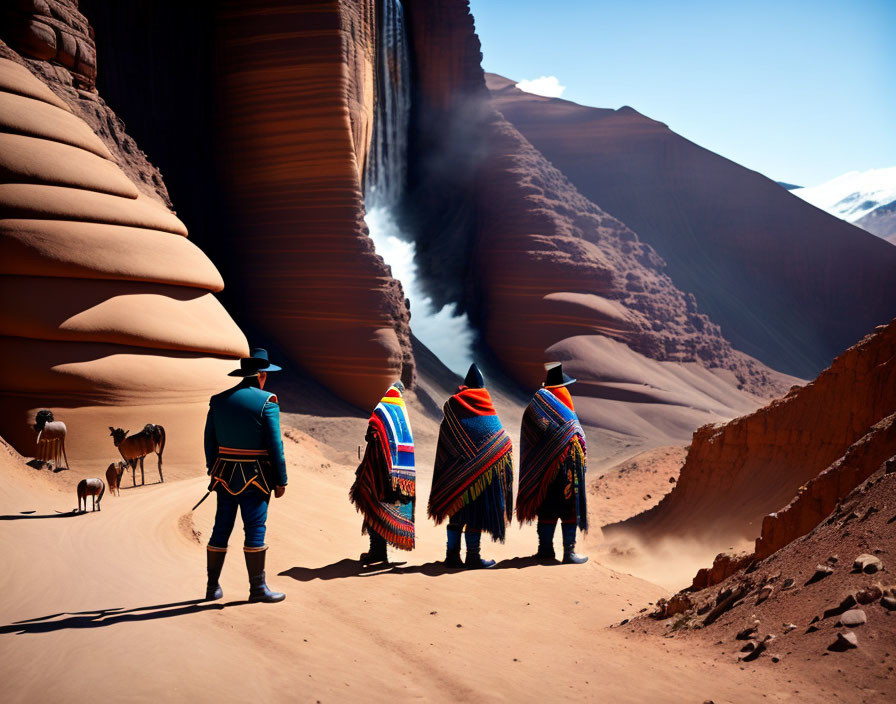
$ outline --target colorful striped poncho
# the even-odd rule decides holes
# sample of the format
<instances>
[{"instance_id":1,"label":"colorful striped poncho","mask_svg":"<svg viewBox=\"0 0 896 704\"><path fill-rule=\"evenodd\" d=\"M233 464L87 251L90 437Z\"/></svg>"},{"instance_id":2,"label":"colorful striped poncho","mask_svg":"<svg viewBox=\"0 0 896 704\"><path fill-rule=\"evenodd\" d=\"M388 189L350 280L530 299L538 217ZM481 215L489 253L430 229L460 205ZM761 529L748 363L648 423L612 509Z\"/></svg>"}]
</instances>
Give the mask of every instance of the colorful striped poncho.
<instances>
[{"instance_id":1,"label":"colorful striped poncho","mask_svg":"<svg viewBox=\"0 0 896 704\"><path fill-rule=\"evenodd\" d=\"M440 426L432 488L427 512L438 524L451 517L466 525L468 530L479 530L487 532L496 540L504 541L507 520L512 520L513 502L512 495L513 475L511 439L503 429L487 389L461 386L458 393L449 398L444 407L444 418Z\"/></svg>"},{"instance_id":2,"label":"colorful striped poncho","mask_svg":"<svg viewBox=\"0 0 896 704\"><path fill-rule=\"evenodd\" d=\"M517 501L517 516L520 523L533 521L548 493L549 487L561 471L566 472L568 478L563 493L568 497L575 496L578 526L585 532L588 527L585 481L586 447L584 432L574 411L550 391L540 388L524 412L521 430L521 448L520 479Z\"/></svg>"},{"instance_id":3,"label":"colorful striped poncho","mask_svg":"<svg viewBox=\"0 0 896 704\"><path fill-rule=\"evenodd\" d=\"M369 420L366 438L368 444L363 458L356 472L356 479L349 493L350 500L365 519L362 532L372 529L390 544L399 549L412 550L415 545L414 514L415 502L415 478L413 437L406 408L400 390L393 385L375 408Z\"/></svg>"}]
</instances>

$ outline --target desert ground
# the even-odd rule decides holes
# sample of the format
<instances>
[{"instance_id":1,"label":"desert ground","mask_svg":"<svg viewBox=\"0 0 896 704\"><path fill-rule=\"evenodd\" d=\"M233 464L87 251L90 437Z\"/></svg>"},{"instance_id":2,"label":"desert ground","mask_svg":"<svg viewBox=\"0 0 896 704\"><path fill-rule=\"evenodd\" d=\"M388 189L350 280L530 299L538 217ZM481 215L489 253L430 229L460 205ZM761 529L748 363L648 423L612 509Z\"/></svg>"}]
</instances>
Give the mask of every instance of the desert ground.
<instances>
[{"instance_id":1,"label":"desert ground","mask_svg":"<svg viewBox=\"0 0 896 704\"><path fill-rule=\"evenodd\" d=\"M444 527L435 527L425 514L438 428L433 402L447 394L451 379L421 378L417 393L408 394L418 466L417 548L408 554L390 549L390 567L362 569L356 559L366 546L358 515L346 499L367 421L361 413L334 402L323 416L289 402L290 395L314 400L314 392L285 377L272 383L284 405L283 430L290 480L286 496L272 503L268 524L268 584L288 594L280 605L248 604L239 520L222 578L224 600L203 603L205 549L214 514L213 499L190 511L207 487L200 463L165 466L166 481L158 484L154 458L146 460L147 485L133 488L126 473L120 498L106 493L99 512L73 515L76 479L104 468L61 471L36 470L5 444L0 454L5 481L0 489L0 528L6 568L0 578L0 669L6 701L197 700L344 701L348 699L454 701L548 700L659 701L831 701L838 679L821 679L811 669L767 662L741 663L698 638L670 638L660 627L619 627L683 585L643 556L614 569L603 564L613 556L595 528L580 544L591 559L586 565L537 565L529 557L537 546L534 526L510 529L506 544L485 543L484 554L498 560L495 570L461 571L444 569ZM659 469L621 439L593 431L591 511L594 525L644 510L643 491L622 490L638 467L668 486L681 450L657 449ZM497 407L515 442L518 438L519 398L496 391ZM652 569L660 585L627 573L627 564ZM618 489L605 499L608 481Z\"/></svg>"}]
</instances>

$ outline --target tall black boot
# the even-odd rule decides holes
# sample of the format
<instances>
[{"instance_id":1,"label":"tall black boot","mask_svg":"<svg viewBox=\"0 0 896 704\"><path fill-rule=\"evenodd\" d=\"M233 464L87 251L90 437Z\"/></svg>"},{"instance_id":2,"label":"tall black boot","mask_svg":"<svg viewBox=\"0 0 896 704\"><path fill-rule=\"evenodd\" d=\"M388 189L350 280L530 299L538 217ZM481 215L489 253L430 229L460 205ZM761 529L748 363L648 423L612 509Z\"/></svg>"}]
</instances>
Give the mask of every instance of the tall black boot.
<instances>
[{"instance_id":1,"label":"tall black boot","mask_svg":"<svg viewBox=\"0 0 896 704\"><path fill-rule=\"evenodd\" d=\"M250 585L249 602L263 602L272 603L281 601L285 599L285 594L272 591L268 588L265 582L265 568L266 548L260 550L256 549L246 550L244 547L244 552Z\"/></svg>"},{"instance_id":2,"label":"tall black boot","mask_svg":"<svg viewBox=\"0 0 896 704\"><path fill-rule=\"evenodd\" d=\"M563 561L564 564L582 564L588 561L588 557L579 555L575 553L576 536L577 526L575 523L562 523L562 530L564 550Z\"/></svg>"},{"instance_id":3,"label":"tall black boot","mask_svg":"<svg viewBox=\"0 0 896 704\"><path fill-rule=\"evenodd\" d=\"M481 558L480 551L481 533L477 531L470 532L469 527L465 533L466 541L466 553L464 565L469 569L477 569L490 568L495 566L495 561Z\"/></svg>"},{"instance_id":4,"label":"tall black boot","mask_svg":"<svg viewBox=\"0 0 896 704\"><path fill-rule=\"evenodd\" d=\"M464 567L464 563L461 559L460 555L461 545L461 536L462 528L448 524L447 529L447 539L445 565L452 568L460 568Z\"/></svg>"},{"instance_id":5,"label":"tall black boot","mask_svg":"<svg viewBox=\"0 0 896 704\"><path fill-rule=\"evenodd\" d=\"M369 551L361 554L360 561L362 565L369 565L388 562L387 549L387 543L385 539L368 526L368 531L370 543L370 547Z\"/></svg>"},{"instance_id":6,"label":"tall black boot","mask_svg":"<svg viewBox=\"0 0 896 704\"><path fill-rule=\"evenodd\" d=\"M540 560L555 560L556 558L553 542L556 527L556 523L547 523L540 522L537 524L538 544L538 550L535 557Z\"/></svg>"},{"instance_id":7,"label":"tall black boot","mask_svg":"<svg viewBox=\"0 0 896 704\"><path fill-rule=\"evenodd\" d=\"M219 579L226 556L226 549L216 548L209 546L207 548L207 571L208 579L205 600L216 600L223 597L223 592L219 584Z\"/></svg>"}]
</instances>

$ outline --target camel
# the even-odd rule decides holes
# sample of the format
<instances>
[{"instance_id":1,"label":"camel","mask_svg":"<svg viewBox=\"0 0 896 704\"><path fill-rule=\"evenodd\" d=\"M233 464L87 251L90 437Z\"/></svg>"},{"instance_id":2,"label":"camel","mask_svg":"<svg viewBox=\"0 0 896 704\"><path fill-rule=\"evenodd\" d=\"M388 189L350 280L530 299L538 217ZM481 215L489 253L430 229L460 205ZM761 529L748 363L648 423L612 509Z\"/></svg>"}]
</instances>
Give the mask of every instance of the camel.
<instances>
[{"instance_id":1,"label":"camel","mask_svg":"<svg viewBox=\"0 0 896 704\"><path fill-rule=\"evenodd\" d=\"M110 464L106 471L106 481L112 495L120 496L120 484L123 473L127 467L127 463L120 460L119 462Z\"/></svg>"},{"instance_id":2,"label":"camel","mask_svg":"<svg viewBox=\"0 0 896 704\"><path fill-rule=\"evenodd\" d=\"M51 464L56 468L61 467L61 459L65 459L65 468L69 468L65 446L65 441L67 430L66 425L60 421L54 421L53 412L47 409L42 409L37 414L34 428L38 434L36 459L47 464L48 468Z\"/></svg>"},{"instance_id":3,"label":"camel","mask_svg":"<svg viewBox=\"0 0 896 704\"><path fill-rule=\"evenodd\" d=\"M105 491L105 486L102 480L98 478L83 479L79 482L77 487L78 505L77 512L81 512L86 512L86 502L87 496L93 496L93 511L97 511L101 510L100 503ZM82 498L84 506L83 511L81 507Z\"/></svg>"},{"instance_id":4,"label":"camel","mask_svg":"<svg viewBox=\"0 0 896 704\"><path fill-rule=\"evenodd\" d=\"M143 430L133 436L128 436L129 430L109 427L112 438L122 457L132 470L133 485L136 486L136 467L139 460L141 472L141 485L145 483L144 468L143 464L145 456L152 452L156 452L158 456L158 468L161 482L164 482L162 471L162 454L165 444L165 430L161 425L147 424Z\"/></svg>"}]
</instances>

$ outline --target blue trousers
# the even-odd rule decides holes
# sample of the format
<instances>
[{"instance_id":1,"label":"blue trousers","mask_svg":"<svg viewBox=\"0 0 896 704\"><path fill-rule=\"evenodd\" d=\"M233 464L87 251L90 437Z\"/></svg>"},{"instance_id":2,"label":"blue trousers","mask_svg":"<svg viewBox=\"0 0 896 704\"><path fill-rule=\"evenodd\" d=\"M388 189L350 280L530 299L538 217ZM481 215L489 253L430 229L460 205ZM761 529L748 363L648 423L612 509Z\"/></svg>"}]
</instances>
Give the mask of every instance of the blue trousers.
<instances>
[{"instance_id":1,"label":"blue trousers","mask_svg":"<svg viewBox=\"0 0 896 704\"><path fill-rule=\"evenodd\" d=\"M264 547L267 513L270 496L250 487L235 497L220 487L217 491L217 508L214 525L208 546L223 549L227 548L229 539L234 527L238 509L242 516L245 534L244 547L255 548Z\"/></svg>"}]
</instances>

